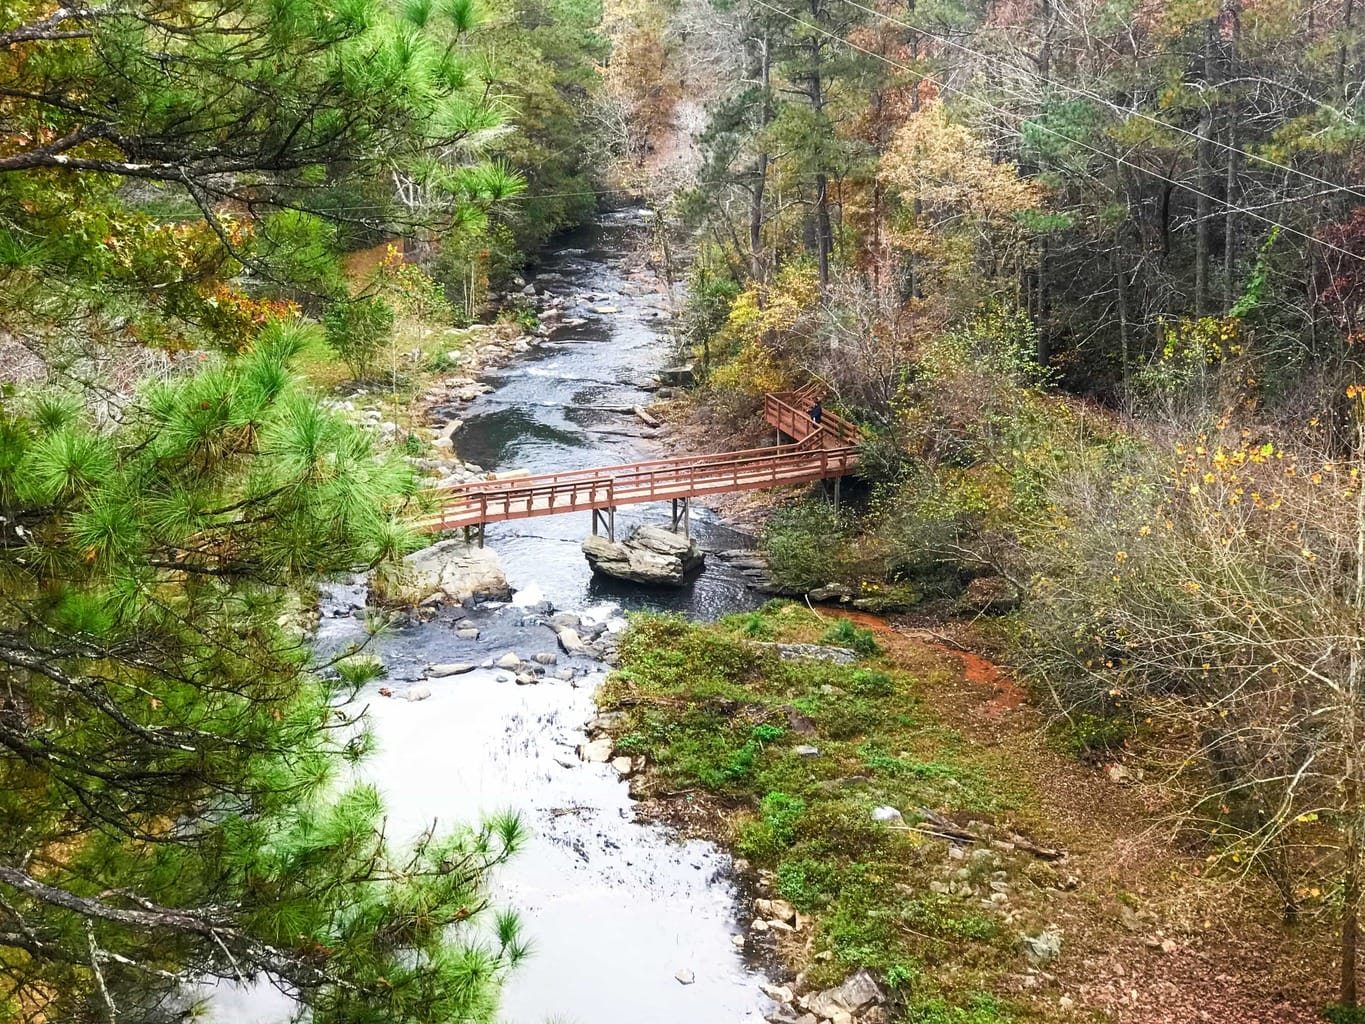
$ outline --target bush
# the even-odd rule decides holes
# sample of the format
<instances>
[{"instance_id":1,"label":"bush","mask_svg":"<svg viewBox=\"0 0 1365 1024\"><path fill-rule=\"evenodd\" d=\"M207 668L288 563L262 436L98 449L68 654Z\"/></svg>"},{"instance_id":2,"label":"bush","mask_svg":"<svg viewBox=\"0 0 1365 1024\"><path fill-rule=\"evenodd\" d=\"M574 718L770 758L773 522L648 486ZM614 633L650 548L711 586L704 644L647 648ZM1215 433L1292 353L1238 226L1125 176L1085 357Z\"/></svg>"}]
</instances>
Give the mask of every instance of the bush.
<instances>
[{"instance_id":1,"label":"bush","mask_svg":"<svg viewBox=\"0 0 1365 1024\"><path fill-rule=\"evenodd\" d=\"M390 336L393 329L395 316L393 307L383 300L375 297L335 302L324 311L323 322L327 343L337 355L345 361L353 376L360 379L368 375L383 344Z\"/></svg>"},{"instance_id":2,"label":"bush","mask_svg":"<svg viewBox=\"0 0 1365 1024\"><path fill-rule=\"evenodd\" d=\"M848 569L845 559L844 523L839 514L825 504L814 502L781 511L774 515L763 537L763 545L776 580L784 586L807 590L845 579Z\"/></svg>"},{"instance_id":3,"label":"bush","mask_svg":"<svg viewBox=\"0 0 1365 1024\"><path fill-rule=\"evenodd\" d=\"M767 793L761 802L759 818L744 828L737 842L737 849L744 856L756 859L767 859L775 856L791 846L795 839L797 822L806 809L805 801L780 791Z\"/></svg>"},{"instance_id":4,"label":"bush","mask_svg":"<svg viewBox=\"0 0 1365 1024\"><path fill-rule=\"evenodd\" d=\"M823 642L852 649L863 657L872 657L880 653L880 647L873 632L869 629L858 627L850 619L840 619L823 634Z\"/></svg>"}]
</instances>

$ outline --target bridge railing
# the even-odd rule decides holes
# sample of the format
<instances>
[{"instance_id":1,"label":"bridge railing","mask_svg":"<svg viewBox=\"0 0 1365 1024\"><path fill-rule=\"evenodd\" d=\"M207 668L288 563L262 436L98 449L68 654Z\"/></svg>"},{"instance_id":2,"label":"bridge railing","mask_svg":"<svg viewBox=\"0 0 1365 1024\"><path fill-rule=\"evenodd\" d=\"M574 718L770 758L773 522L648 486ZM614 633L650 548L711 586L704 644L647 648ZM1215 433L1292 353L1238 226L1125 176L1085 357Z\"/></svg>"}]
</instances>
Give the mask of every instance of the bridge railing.
<instances>
[{"instance_id":1,"label":"bridge railing","mask_svg":"<svg viewBox=\"0 0 1365 1024\"><path fill-rule=\"evenodd\" d=\"M629 471L661 470L679 466L728 463L738 458L765 457L802 450L799 442L777 447L771 447L695 456L683 456L580 470L572 470L529 476L468 481L448 488L438 488L433 493L461 493L476 490L498 490L529 485L571 483L616 476Z\"/></svg>"},{"instance_id":2,"label":"bridge railing","mask_svg":"<svg viewBox=\"0 0 1365 1024\"><path fill-rule=\"evenodd\" d=\"M764 416L768 423L789 436L803 440L814 426L809 411L817 394L809 385L806 389L765 395ZM860 444L862 437L861 430L847 420L828 410L822 410L820 427L824 428L825 437L837 446Z\"/></svg>"},{"instance_id":3,"label":"bridge railing","mask_svg":"<svg viewBox=\"0 0 1365 1024\"><path fill-rule=\"evenodd\" d=\"M513 485L500 492L477 490L463 493L455 492L450 500L444 502L438 512L422 520L424 526L437 530L465 525L470 522L499 521L594 507L610 507L615 504L613 479L600 477L567 483L520 486L521 481L503 481Z\"/></svg>"}]
</instances>

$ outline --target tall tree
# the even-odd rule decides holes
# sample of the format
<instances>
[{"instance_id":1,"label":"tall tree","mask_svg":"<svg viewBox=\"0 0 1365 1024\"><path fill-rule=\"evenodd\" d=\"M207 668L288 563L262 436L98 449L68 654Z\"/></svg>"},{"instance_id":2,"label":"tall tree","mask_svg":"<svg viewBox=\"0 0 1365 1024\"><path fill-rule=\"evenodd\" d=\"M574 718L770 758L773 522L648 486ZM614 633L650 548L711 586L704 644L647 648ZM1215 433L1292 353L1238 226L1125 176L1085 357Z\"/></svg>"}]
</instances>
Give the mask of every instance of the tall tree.
<instances>
[{"instance_id":1,"label":"tall tree","mask_svg":"<svg viewBox=\"0 0 1365 1024\"><path fill-rule=\"evenodd\" d=\"M489 1020L495 1010L498 977L522 955L513 917L482 921L484 873L518 846L522 832L515 818L397 848L385 837L383 809L375 789L348 780L368 737L348 699L374 666L352 653L320 673L294 620L321 578L395 557L408 543L395 502L412 490L408 471L297 386L287 366L306 329L284 323L268 329L249 356L211 364L195 376L149 386L120 410L114 430L97 430L79 403L48 393L0 401L0 797L0 1013L56 1020L152 1019L191 984L209 978L270 980L296 996L315 1022Z\"/></svg>"}]
</instances>

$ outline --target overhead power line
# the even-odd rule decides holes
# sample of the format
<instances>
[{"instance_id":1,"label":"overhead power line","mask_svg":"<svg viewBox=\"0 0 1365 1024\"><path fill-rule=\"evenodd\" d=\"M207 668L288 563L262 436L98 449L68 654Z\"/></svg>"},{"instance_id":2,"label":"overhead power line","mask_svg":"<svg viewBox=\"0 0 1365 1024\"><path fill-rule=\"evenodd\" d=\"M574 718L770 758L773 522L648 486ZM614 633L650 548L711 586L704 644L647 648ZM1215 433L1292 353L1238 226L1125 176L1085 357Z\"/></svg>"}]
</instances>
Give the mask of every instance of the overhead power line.
<instances>
[{"instance_id":1,"label":"overhead power line","mask_svg":"<svg viewBox=\"0 0 1365 1024\"><path fill-rule=\"evenodd\" d=\"M1200 141L1205 141L1222 150L1328 187L1334 191L1347 192L1365 201L1365 192L1348 185L1341 184L1221 141L1213 137L1206 137L1138 110L1130 110L1093 91L1064 82L1052 80L1047 84L1063 91L1095 101L1121 115L1135 118ZM991 55L960 42L949 36L879 11L854 0L842 0L848 5L872 15L885 22L917 32L966 54L976 57L988 63L992 61L1018 72L1029 73L1030 69L1023 65L1006 61L997 55Z\"/></svg>"},{"instance_id":2,"label":"overhead power line","mask_svg":"<svg viewBox=\"0 0 1365 1024\"><path fill-rule=\"evenodd\" d=\"M905 72L933 80L939 88L1022 124L1028 123L1034 128L1115 163L1130 168L1217 204L1229 211L1239 213L1321 246L1357 260L1365 258L1345 248L1317 238L1306 232L1209 194L1191 185L1130 161L1115 153L1108 153L1040 122L1032 121L1025 115L1010 111L982 98L868 48L855 43L812 22L794 15L763 0L752 0L758 5L823 36Z\"/></svg>"}]
</instances>

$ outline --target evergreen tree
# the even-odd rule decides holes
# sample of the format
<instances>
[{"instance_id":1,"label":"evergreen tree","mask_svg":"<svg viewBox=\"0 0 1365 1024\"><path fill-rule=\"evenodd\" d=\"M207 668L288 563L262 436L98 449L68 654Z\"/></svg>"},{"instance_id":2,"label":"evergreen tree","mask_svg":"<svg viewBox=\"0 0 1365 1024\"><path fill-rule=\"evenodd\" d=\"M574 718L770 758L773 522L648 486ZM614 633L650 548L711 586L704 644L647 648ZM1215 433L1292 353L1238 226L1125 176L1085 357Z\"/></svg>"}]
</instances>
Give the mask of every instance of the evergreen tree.
<instances>
[{"instance_id":1,"label":"evergreen tree","mask_svg":"<svg viewBox=\"0 0 1365 1024\"><path fill-rule=\"evenodd\" d=\"M311 328L277 323L242 358L210 362L196 375L148 385L101 430L75 401L51 393L0 400L0 934L0 1018L42 1016L50 1020L152 1020L199 978L266 978L295 995L315 1022L490 1020L499 978L522 955L514 917L485 920L482 880L522 839L515 817L395 850L384 834L383 809L375 789L352 782L351 766L368 746L363 723L346 702L375 666L352 650L329 666L315 666L296 620L304 597L329 575L376 565L401 553L410 541L394 504L413 492L409 472L295 384L287 363Z\"/></svg>"}]
</instances>

